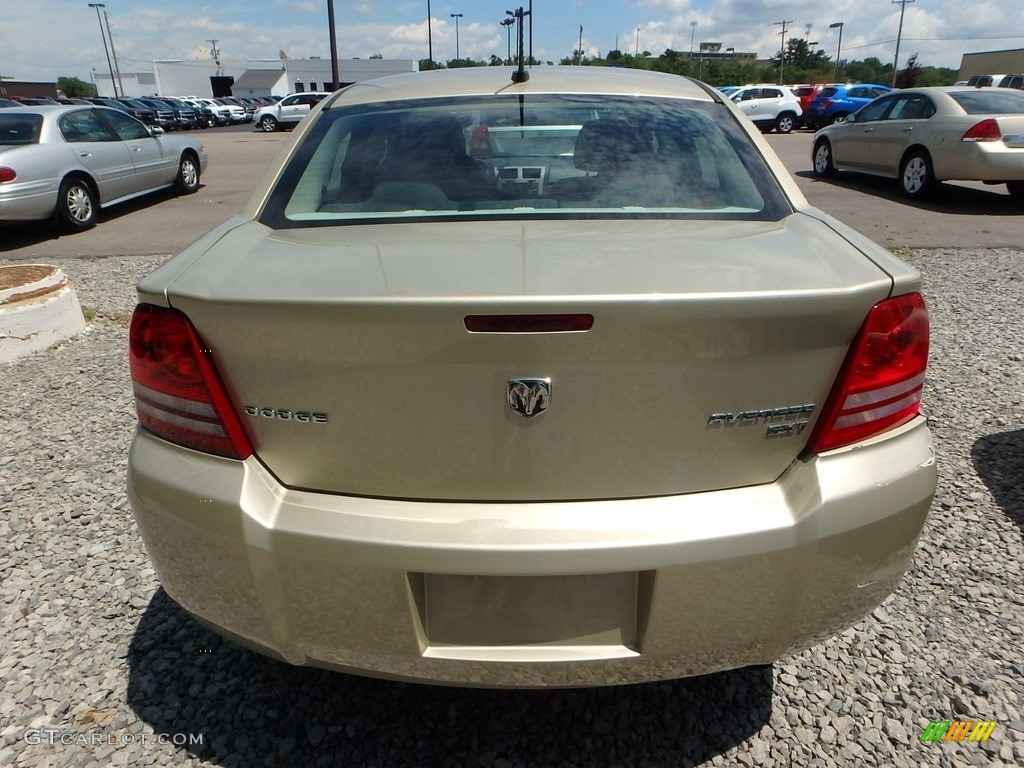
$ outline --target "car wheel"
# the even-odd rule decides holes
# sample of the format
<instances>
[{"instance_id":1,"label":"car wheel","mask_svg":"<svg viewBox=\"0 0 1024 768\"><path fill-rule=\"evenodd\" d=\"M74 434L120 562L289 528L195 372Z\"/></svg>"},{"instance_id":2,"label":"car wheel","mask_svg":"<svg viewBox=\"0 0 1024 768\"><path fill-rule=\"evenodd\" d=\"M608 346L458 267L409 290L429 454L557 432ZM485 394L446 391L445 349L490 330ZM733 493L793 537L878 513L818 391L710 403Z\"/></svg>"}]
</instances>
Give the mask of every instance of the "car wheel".
<instances>
[{"instance_id":1,"label":"car wheel","mask_svg":"<svg viewBox=\"0 0 1024 768\"><path fill-rule=\"evenodd\" d=\"M56 224L61 228L67 231L81 231L91 227L95 224L98 214L98 205L95 193L89 183L80 178L68 177L62 182L59 191L54 216Z\"/></svg>"},{"instance_id":2,"label":"car wheel","mask_svg":"<svg viewBox=\"0 0 1024 768\"><path fill-rule=\"evenodd\" d=\"M813 170L815 175L823 178L835 176L837 172L833 160L830 142L826 139L820 139L815 146L813 154Z\"/></svg>"},{"instance_id":3,"label":"car wheel","mask_svg":"<svg viewBox=\"0 0 1024 768\"><path fill-rule=\"evenodd\" d=\"M927 195L934 184L934 178L930 158L924 150L914 150L905 157L900 169L900 185L905 196L912 199L919 199Z\"/></svg>"},{"instance_id":4,"label":"car wheel","mask_svg":"<svg viewBox=\"0 0 1024 768\"><path fill-rule=\"evenodd\" d=\"M276 119L269 115L265 115L259 120L259 128L265 132L275 132L278 128L278 123Z\"/></svg>"},{"instance_id":5,"label":"car wheel","mask_svg":"<svg viewBox=\"0 0 1024 768\"><path fill-rule=\"evenodd\" d=\"M193 154L186 152L181 158L175 182L175 190L180 194L190 194L198 191L200 180L200 171L198 162Z\"/></svg>"},{"instance_id":6,"label":"car wheel","mask_svg":"<svg viewBox=\"0 0 1024 768\"><path fill-rule=\"evenodd\" d=\"M781 134L787 134L792 132L796 126L796 116L789 112L778 115L775 124L775 130Z\"/></svg>"},{"instance_id":7,"label":"car wheel","mask_svg":"<svg viewBox=\"0 0 1024 768\"><path fill-rule=\"evenodd\" d=\"M845 122L848 113L843 112L839 112L834 115L831 119L830 124L836 124Z\"/></svg>"},{"instance_id":8,"label":"car wheel","mask_svg":"<svg viewBox=\"0 0 1024 768\"><path fill-rule=\"evenodd\" d=\"M1020 181L1011 181L1006 184L1009 194L1016 199L1020 200L1024 200L1024 182Z\"/></svg>"}]
</instances>

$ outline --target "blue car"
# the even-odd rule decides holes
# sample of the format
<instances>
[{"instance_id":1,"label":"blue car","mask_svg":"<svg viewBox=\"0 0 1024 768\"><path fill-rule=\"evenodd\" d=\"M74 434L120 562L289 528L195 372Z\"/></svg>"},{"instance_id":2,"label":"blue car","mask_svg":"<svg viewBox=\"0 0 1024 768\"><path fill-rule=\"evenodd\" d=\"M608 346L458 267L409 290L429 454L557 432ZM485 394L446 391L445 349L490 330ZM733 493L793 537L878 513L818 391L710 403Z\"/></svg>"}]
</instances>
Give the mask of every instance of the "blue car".
<instances>
[{"instance_id":1,"label":"blue car","mask_svg":"<svg viewBox=\"0 0 1024 768\"><path fill-rule=\"evenodd\" d=\"M803 117L805 124L816 130L824 126L845 121L847 116L857 111L863 106L879 96L889 93L892 89L888 86L873 84L857 84L855 85L829 85L824 87L811 102Z\"/></svg>"}]
</instances>

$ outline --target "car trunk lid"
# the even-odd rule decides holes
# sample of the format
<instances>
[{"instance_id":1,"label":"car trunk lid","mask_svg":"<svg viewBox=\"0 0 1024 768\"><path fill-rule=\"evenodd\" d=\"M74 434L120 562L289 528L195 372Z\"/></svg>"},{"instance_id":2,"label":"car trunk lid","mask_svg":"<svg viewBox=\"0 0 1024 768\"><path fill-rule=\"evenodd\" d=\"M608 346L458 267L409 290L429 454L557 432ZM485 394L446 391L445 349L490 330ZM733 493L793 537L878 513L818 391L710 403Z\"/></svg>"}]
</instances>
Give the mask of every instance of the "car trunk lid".
<instances>
[{"instance_id":1,"label":"car trunk lid","mask_svg":"<svg viewBox=\"0 0 1024 768\"><path fill-rule=\"evenodd\" d=\"M871 305L890 294L892 279L851 245L836 248L837 236L822 222L797 213L782 222L637 221L437 223L272 230L251 222L231 231L169 286L168 301L189 315L209 349L261 461L288 487L381 497L456 500L543 500L615 498L686 493L770 482L798 457L850 345ZM519 319L486 333L467 329L467 316L567 316L592 315L590 329L514 332ZM548 379L547 411L527 417L520 412L545 400L538 381ZM510 395L518 379L527 379L526 389Z\"/></svg>"}]
</instances>

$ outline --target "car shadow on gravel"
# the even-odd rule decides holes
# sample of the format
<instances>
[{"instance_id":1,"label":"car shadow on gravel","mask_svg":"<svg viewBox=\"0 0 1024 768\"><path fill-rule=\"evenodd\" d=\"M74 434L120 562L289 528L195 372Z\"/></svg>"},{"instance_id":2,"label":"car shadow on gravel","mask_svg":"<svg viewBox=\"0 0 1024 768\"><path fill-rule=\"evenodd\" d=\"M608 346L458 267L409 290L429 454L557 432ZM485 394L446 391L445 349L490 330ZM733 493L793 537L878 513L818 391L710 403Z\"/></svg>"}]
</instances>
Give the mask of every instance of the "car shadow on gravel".
<instances>
[{"instance_id":1,"label":"car shadow on gravel","mask_svg":"<svg viewBox=\"0 0 1024 768\"><path fill-rule=\"evenodd\" d=\"M63 231L50 220L6 224L0 227L0 253L11 252L27 247L64 238L87 238L89 230L78 232ZM104 222L116 220L157 204L184 196L164 188L99 211L95 227L102 227ZM201 193L206 184L200 183L197 193Z\"/></svg>"},{"instance_id":2,"label":"car shadow on gravel","mask_svg":"<svg viewBox=\"0 0 1024 768\"><path fill-rule=\"evenodd\" d=\"M293 768L300 766L505 766L697 766L756 734L770 718L772 697L772 667L750 668L685 680L610 688L518 691L464 689L390 682L286 665L222 640L191 618L159 588L138 624L129 649L128 703L139 718L177 744L200 738L202 743L179 747L212 765Z\"/></svg>"},{"instance_id":3,"label":"car shadow on gravel","mask_svg":"<svg viewBox=\"0 0 1024 768\"><path fill-rule=\"evenodd\" d=\"M927 198L913 201L901 194L896 180L871 175L843 172L837 176L829 178L818 177L810 170L796 172L796 176L816 182L854 190L899 204L934 212L970 216L1021 216L1024 212L1024 202L1005 193L1005 185L992 186L991 190L959 185L955 183L940 183Z\"/></svg>"},{"instance_id":4,"label":"car shadow on gravel","mask_svg":"<svg viewBox=\"0 0 1024 768\"><path fill-rule=\"evenodd\" d=\"M1021 478L1024 478L1024 429L986 435L977 440L972 447L971 453L974 466L979 475L991 493L996 503L1006 515L1024 531L1024 492L1021 485Z\"/></svg>"}]
</instances>

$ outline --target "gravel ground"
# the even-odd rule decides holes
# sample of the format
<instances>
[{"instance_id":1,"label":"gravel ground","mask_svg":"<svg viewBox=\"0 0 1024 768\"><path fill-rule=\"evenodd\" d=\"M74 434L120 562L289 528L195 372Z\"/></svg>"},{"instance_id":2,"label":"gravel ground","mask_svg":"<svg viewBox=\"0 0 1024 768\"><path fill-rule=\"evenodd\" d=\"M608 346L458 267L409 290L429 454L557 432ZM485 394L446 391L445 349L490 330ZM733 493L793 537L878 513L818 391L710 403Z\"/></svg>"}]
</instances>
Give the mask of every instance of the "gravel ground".
<instances>
[{"instance_id":1,"label":"gravel ground","mask_svg":"<svg viewBox=\"0 0 1024 768\"><path fill-rule=\"evenodd\" d=\"M283 665L221 641L185 616L158 586L130 514L124 487L127 448L135 421L124 349L134 281L160 263L159 257L54 261L71 276L83 305L95 311L86 334L0 369L0 629L0 766L485 766L863 766L1024 765L1024 388L1023 252L932 250L903 254L924 272L933 325L932 362L925 400L937 443L941 487L914 564L900 590L872 615L836 638L774 665L688 680L612 689L510 692L449 689L376 681ZM930 720L998 720L991 738L985 743L922 743L919 737Z\"/></svg>"}]
</instances>

